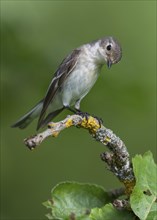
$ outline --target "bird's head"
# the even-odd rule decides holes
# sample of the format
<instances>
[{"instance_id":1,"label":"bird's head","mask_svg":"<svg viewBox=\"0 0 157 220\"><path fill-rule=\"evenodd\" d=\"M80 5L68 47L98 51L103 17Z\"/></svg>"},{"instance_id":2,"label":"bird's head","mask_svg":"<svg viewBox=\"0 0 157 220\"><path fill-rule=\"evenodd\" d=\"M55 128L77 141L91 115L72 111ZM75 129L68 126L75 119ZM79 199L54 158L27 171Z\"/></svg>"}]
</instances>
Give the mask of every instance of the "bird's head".
<instances>
[{"instance_id":1,"label":"bird's head","mask_svg":"<svg viewBox=\"0 0 157 220\"><path fill-rule=\"evenodd\" d=\"M99 52L102 58L107 64L107 65L109 69L112 65L113 64L118 63L121 59L122 55L122 51L121 47L117 41L117 40L112 37L106 37L102 39L101 39L99 43L100 43Z\"/></svg>"}]
</instances>

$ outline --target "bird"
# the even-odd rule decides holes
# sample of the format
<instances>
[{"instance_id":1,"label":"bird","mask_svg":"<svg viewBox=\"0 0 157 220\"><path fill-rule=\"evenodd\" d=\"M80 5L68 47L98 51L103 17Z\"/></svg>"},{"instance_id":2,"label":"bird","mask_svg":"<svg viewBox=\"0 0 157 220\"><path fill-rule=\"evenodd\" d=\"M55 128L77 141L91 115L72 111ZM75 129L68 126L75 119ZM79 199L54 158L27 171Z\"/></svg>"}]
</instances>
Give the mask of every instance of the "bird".
<instances>
[{"instance_id":1,"label":"bird","mask_svg":"<svg viewBox=\"0 0 157 220\"><path fill-rule=\"evenodd\" d=\"M80 108L80 104L82 100L92 88L100 74L101 68L105 63L110 69L113 64L118 63L121 59L122 55L122 51L121 47L119 43L115 38L111 36L107 36L97 40L92 41L91 43L87 43L75 49L63 60L54 74L54 75L46 93L45 97L40 101L27 113L11 126L22 129L26 128L35 118L39 117L37 125L37 130L45 126L55 117L65 109L68 109L75 113L81 112Z\"/></svg>"}]
</instances>

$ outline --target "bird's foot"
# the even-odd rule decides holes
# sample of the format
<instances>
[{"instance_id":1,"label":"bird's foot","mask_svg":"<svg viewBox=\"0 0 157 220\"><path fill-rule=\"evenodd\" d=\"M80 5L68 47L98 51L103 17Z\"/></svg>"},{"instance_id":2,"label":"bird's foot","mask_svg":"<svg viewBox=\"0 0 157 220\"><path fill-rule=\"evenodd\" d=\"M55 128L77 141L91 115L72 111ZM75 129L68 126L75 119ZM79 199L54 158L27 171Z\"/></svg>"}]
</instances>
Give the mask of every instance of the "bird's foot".
<instances>
[{"instance_id":1,"label":"bird's foot","mask_svg":"<svg viewBox=\"0 0 157 220\"><path fill-rule=\"evenodd\" d=\"M82 112L81 110L76 108L74 109L70 108L72 107L66 106L66 108L75 114L79 115L83 117L88 121L89 117L91 116L97 119L97 121L98 121L100 128L102 123L103 125L103 120L99 117L94 115L90 115L90 114L86 112Z\"/></svg>"},{"instance_id":2,"label":"bird's foot","mask_svg":"<svg viewBox=\"0 0 157 220\"><path fill-rule=\"evenodd\" d=\"M89 115L90 116L87 112L83 112L79 109L76 108L74 109L68 106L66 106L67 109L75 114L80 115L80 116L85 117L85 118L88 122Z\"/></svg>"},{"instance_id":3,"label":"bird's foot","mask_svg":"<svg viewBox=\"0 0 157 220\"><path fill-rule=\"evenodd\" d=\"M103 123L103 120L97 116L93 115L90 115L90 114L86 112L82 112L81 110L76 109L76 114L81 115L79 116L85 117L85 118L88 122L89 116L95 117L93 118L98 119L96 120L98 121L100 128Z\"/></svg>"},{"instance_id":4,"label":"bird's foot","mask_svg":"<svg viewBox=\"0 0 157 220\"><path fill-rule=\"evenodd\" d=\"M69 106L63 106L70 111L75 114L77 114L77 110L72 108Z\"/></svg>"},{"instance_id":5,"label":"bird's foot","mask_svg":"<svg viewBox=\"0 0 157 220\"><path fill-rule=\"evenodd\" d=\"M90 114L86 112L82 112L81 110L77 109L76 110L76 114L77 114L83 117L88 121L88 119L90 115Z\"/></svg>"}]
</instances>

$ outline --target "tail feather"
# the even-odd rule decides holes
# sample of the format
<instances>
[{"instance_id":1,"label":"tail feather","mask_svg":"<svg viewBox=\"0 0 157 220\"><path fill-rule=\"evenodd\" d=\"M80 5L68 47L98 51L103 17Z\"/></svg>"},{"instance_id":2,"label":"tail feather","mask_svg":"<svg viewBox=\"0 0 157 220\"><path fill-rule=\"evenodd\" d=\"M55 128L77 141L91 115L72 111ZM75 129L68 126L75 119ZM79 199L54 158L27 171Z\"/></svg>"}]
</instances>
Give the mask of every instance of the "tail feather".
<instances>
[{"instance_id":1,"label":"tail feather","mask_svg":"<svg viewBox=\"0 0 157 220\"><path fill-rule=\"evenodd\" d=\"M41 100L37 105L33 108L26 114L22 117L15 123L10 127L14 128L17 127L21 129L23 129L27 127L35 118L39 117L40 114L43 106L43 100ZM50 121L52 119L58 115L59 113L63 111L65 107L63 107L53 111L46 116L45 119L41 120L38 121L37 130L42 127L46 126Z\"/></svg>"},{"instance_id":2,"label":"tail feather","mask_svg":"<svg viewBox=\"0 0 157 220\"><path fill-rule=\"evenodd\" d=\"M13 128L17 127L21 129L23 129L27 127L36 117L38 117L41 111L43 105L43 101L42 99L39 103L26 114L22 117L15 123L10 127L14 127Z\"/></svg>"},{"instance_id":3,"label":"tail feather","mask_svg":"<svg viewBox=\"0 0 157 220\"><path fill-rule=\"evenodd\" d=\"M48 114L44 120L40 121L38 121L37 130L39 130L39 128L46 126L50 121L51 120L55 117L66 108L64 107L62 107L62 108L52 112Z\"/></svg>"}]
</instances>

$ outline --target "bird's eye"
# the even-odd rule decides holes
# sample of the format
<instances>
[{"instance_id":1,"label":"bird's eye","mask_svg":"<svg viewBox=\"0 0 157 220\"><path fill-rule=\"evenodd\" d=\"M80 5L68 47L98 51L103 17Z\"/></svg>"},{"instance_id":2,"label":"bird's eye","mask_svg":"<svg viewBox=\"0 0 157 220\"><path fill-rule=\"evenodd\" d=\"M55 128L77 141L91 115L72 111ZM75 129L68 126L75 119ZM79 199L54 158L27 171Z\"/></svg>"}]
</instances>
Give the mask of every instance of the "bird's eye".
<instances>
[{"instance_id":1,"label":"bird's eye","mask_svg":"<svg viewBox=\"0 0 157 220\"><path fill-rule=\"evenodd\" d=\"M109 45L111 44L107 45L106 49L109 51L111 50L111 45Z\"/></svg>"}]
</instances>

